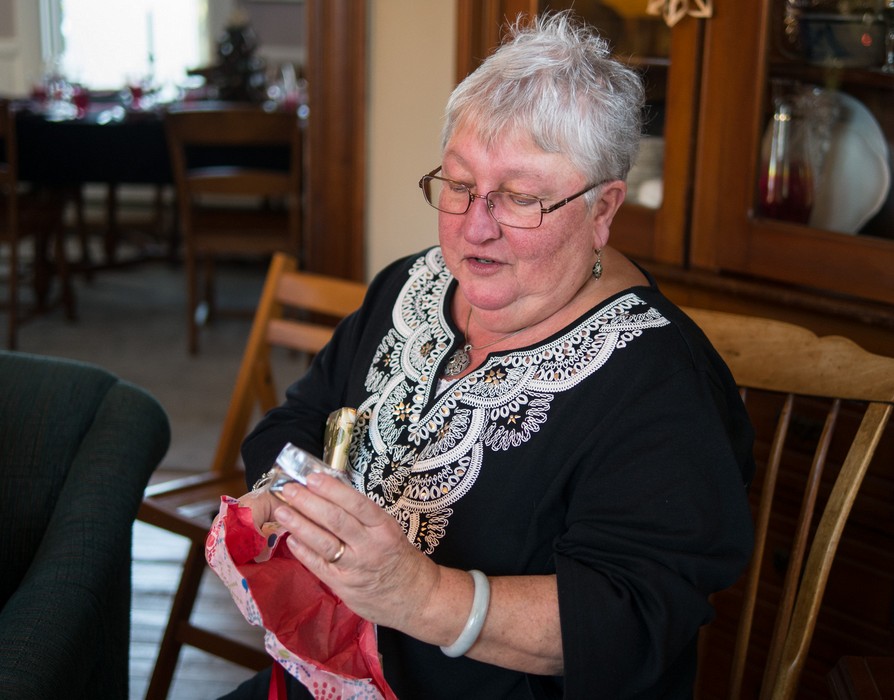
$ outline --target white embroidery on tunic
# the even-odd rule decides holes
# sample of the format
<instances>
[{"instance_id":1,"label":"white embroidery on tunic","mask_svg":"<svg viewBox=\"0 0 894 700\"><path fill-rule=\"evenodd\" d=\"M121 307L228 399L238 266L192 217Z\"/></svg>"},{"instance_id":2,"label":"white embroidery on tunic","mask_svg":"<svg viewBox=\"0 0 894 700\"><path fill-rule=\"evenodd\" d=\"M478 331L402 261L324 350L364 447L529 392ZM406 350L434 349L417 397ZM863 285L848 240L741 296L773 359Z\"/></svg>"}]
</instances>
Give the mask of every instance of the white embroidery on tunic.
<instances>
[{"instance_id":1,"label":"white embroidery on tunic","mask_svg":"<svg viewBox=\"0 0 894 700\"><path fill-rule=\"evenodd\" d=\"M453 334L443 315L446 295L452 279L437 248L414 263L392 314L393 328L384 335L367 374L366 387L370 397L359 408L351 449L354 485L398 520L410 541L430 555L446 534L454 504L474 487L486 452L508 451L534 439L548 418L554 396L569 390L601 368L615 351L624 348L647 329L666 325L669 321L631 292L592 313L560 337L534 348L493 355L481 367L453 383L447 391L430 400L438 386L437 369L454 343Z\"/></svg>"}]
</instances>

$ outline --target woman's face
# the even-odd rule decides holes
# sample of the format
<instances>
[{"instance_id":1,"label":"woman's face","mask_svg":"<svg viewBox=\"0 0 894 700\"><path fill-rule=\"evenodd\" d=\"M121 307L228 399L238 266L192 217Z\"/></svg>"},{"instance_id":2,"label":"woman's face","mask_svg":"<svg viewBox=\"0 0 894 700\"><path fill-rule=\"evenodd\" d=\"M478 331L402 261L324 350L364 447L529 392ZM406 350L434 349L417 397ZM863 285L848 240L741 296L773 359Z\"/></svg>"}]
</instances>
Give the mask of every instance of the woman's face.
<instances>
[{"instance_id":1,"label":"woman's face","mask_svg":"<svg viewBox=\"0 0 894 700\"><path fill-rule=\"evenodd\" d=\"M590 283L596 248L603 248L608 238L608 225L617 206L607 206L601 193L596 205L590 209L583 196L544 216L540 228L518 229L500 225L489 214L484 200L475 199L466 215L438 214L439 238L447 265L458 281L461 293L474 308L476 320L487 323L494 331L510 331L543 321L564 307ZM494 190L505 190L538 196L547 207L591 185L564 155L544 152L527 136L510 135L488 148L468 128L459 128L444 150L441 176L467 184L474 193L482 195ZM606 188L620 188L623 201L624 183L616 182L594 191L599 192Z\"/></svg>"}]
</instances>

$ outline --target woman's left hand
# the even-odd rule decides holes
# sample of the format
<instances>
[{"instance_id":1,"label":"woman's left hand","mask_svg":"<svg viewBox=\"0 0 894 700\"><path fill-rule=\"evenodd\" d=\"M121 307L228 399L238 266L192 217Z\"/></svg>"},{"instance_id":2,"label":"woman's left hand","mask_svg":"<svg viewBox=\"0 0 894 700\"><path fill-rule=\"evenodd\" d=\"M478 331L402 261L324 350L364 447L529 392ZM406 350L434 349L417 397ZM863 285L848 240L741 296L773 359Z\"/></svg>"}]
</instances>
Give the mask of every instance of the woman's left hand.
<instances>
[{"instance_id":1,"label":"woman's left hand","mask_svg":"<svg viewBox=\"0 0 894 700\"><path fill-rule=\"evenodd\" d=\"M291 483L282 491L288 506L282 505L273 512L276 520L289 530L288 546L296 558L339 596L351 610L369 621L398 629L404 629L438 587L439 567L410 543L395 519L364 495L334 478L320 474L308 475L307 486Z\"/></svg>"}]
</instances>

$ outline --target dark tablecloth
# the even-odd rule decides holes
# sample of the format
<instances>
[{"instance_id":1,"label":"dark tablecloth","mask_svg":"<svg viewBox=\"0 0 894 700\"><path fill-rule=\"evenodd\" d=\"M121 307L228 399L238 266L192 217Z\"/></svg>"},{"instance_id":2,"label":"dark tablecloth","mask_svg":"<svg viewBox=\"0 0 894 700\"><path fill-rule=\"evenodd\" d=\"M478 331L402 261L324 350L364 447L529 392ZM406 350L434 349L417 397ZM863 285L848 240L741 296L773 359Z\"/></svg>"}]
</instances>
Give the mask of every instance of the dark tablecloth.
<instances>
[{"instance_id":1,"label":"dark tablecloth","mask_svg":"<svg viewBox=\"0 0 894 700\"><path fill-rule=\"evenodd\" d=\"M164 111L127 112L123 119L108 121L102 117L106 107L93 108L84 118L56 121L49 120L41 113L27 109L18 110L16 122L20 180L50 185L68 185L90 183L132 184L167 184L173 181L164 128ZM190 167L226 164L288 170L288 150L281 147L205 148L188 155Z\"/></svg>"},{"instance_id":2,"label":"dark tablecloth","mask_svg":"<svg viewBox=\"0 0 894 700\"><path fill-rule=\"evenodd\" d=\"M28 111L19 111L16 121L20 180L55 185L93 182L110 183L164 184L172 182L171 168L165 139L163 115L159 113L144 113L127 117L123 120L100 123L97 112L92 112L84 118L61 121L49 121L41 114Z\"/></svg>"}]
</instances>

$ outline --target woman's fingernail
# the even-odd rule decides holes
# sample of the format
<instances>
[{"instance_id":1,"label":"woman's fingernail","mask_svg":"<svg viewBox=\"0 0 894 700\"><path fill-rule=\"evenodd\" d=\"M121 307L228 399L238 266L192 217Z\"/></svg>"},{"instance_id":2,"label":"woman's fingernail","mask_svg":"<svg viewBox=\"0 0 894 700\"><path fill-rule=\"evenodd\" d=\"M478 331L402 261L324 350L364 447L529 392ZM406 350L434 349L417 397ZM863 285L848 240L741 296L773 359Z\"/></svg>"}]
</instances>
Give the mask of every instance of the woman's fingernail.
<instances>
[{"instance_id":1,"label":"woman's fingernail","mask_svg":"<svg viewBox=\"0 0 894 700\"><path fill-rule=\"evenodd\" d=\"M274 515L277 521L281 523L285 523L291 520L292 514L291 508L283 507L279 507L274 510Z\"/></svg>"}]
</instances>

